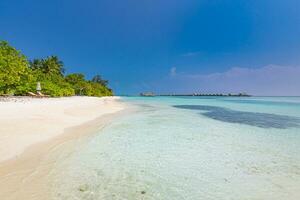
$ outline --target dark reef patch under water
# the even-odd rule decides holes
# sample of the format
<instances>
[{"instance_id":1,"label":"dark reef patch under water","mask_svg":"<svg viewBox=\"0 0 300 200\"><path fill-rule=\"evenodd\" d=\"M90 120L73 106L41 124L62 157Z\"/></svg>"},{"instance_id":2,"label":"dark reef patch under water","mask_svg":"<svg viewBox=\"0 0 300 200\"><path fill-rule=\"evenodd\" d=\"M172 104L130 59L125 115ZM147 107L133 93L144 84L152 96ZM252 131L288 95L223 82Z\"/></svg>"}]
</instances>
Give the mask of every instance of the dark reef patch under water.
<instances>
[{"instance_id":1,"label":"dark reef patch under water","mask_svg":"<svg viewBox=\"0 0 300 200\"><path fill-rule=\"evenodd\" d=\"M213 119L218 120L223 122L234 123L244 124L257 127L264 128L270 128L285 129L295 127L300 127L300 119L296 117L289 116L265 113L252 112L238 111L220 107L215 106L197 105L174 105L173 107L182 109L186 109L204 111L208 111L200 114Z\"/></svg>"},{"instance_id":2,"label":"dark reef patch under water","mask_svg":"<svg viewBox=\"0 0 300 200\"><path fill-rule=\"evenodd\" d=\"M242 99L244 100L232 99L226 99L222 98L224 99L217 99L219 100L227 102L237 103L248 104L255 104L271 106L275 105L280 106L299 106L300 104L299 102L278 102L274 101L260 100L248 100Z\"/></svg>"}]
</instances>

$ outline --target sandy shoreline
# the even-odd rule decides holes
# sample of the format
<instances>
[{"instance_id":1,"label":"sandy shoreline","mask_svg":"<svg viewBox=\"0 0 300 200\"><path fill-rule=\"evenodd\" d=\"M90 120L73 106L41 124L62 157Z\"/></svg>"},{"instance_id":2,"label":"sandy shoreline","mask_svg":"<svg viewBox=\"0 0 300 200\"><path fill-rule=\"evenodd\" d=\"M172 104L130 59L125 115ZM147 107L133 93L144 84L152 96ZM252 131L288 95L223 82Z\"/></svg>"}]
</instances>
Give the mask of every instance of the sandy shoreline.
<instances>
[{"instance_id":1,"label":"sandy shoreline","mask_svg":"<svg viewBox=\"0 0 300 200\"><path fill-rule=\"evenodd\" d=\"M33 99L28 101L4 102L0 102L0 161L0 199L50 199L49 190L51 183L51 170L54 166L58 156L69 156L74 148L82 142L82 137L102 128L120 114L126 107L123 103L119 102L117 97L94 98L88 97L74 97L70 98L50 99Z\"/></svg>"},{"instance_id":2,"label":"sandy shoreline","mask_svg":"<svg viewBox=\"0 0 300 200\"><path fill-rule=\"evenodd\" d=\"M114 113L123 109L124 105L118 102L118 97L105 97L101 98L91 97L68 97L66 98L56 98L34 99L22 98L15 101L0 102L0 162L17 157L27 148L31 145L51 139L63 133L64 129L82 124L106 114Z\"/></svg>"}]
</instances>

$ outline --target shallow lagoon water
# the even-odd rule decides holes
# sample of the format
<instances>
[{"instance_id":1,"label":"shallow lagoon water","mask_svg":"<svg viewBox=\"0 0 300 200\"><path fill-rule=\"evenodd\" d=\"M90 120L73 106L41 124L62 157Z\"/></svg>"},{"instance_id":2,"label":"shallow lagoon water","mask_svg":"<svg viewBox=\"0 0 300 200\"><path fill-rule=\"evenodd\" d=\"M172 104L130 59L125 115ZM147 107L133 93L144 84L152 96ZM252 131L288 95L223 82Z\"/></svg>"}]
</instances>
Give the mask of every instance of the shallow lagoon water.
<instances>
[{"instance_id":1,"label":"shallow lagoon water","mask_svg":"<svg viewBox=\"0 0 300 200\"><path fill-rule=\"evenodd\" d=\"M168 97L157 97L151 98L133 97L122 100L136 107L136 111L121 118L110 124L98 133L91 136L66 159L59 161L52 173L54 177L52 194L54 199L60 200L65 199L117 199L142 199L146 200L155 199L185 200L212 199L287 199L291 200L300 198L300 99L283 97L228 98Z\"/></svg>"}]
</instances>

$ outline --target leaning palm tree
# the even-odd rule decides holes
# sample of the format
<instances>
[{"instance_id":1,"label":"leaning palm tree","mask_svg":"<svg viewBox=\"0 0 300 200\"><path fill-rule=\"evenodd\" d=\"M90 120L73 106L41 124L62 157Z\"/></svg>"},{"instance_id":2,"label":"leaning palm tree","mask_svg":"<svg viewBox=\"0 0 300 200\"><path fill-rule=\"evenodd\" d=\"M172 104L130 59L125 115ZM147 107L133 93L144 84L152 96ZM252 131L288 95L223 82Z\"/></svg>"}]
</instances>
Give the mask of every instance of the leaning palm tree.
<instances>
[{"instance_id":1,"label":"leaning palm tree","mask_svg":"<svg viewBox=\"0 0 300 200\"><path fill-rule=\"evenodd\" d=\"M107 86L108 85L108 81L103 79L102 78L100 75L95 75L92 79L91 81L97 83L102 84L100 85Z\"/></svg>"}]
</instances>

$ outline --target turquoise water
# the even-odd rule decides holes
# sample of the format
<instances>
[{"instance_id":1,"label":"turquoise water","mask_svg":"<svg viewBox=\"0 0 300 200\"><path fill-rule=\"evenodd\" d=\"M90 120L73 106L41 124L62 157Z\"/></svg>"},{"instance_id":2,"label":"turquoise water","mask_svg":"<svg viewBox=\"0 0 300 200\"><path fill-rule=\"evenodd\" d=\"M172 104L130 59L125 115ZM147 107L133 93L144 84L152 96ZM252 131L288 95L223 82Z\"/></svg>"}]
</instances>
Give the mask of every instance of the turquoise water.
<instances>
[{"instance_id":1,"label":"turquoise water","mask_svg":"<svg viewBox=\"0 0 300 200\"><path fill-rule=\"evenodd\" d=\"M95 199L120 200L150 199L173 200L253 200L300 199L300 97L267 97L233 98L163 97L145 98L139 97L128 97L121 100L135 107L135 111L111 123L98 133L88 138L86 142L78 147L75 152L57 164L57 168L52 171L55 176L53 187L53 198L58 200L67 199L91 200Z\"/></svg>"}]
</instances>

